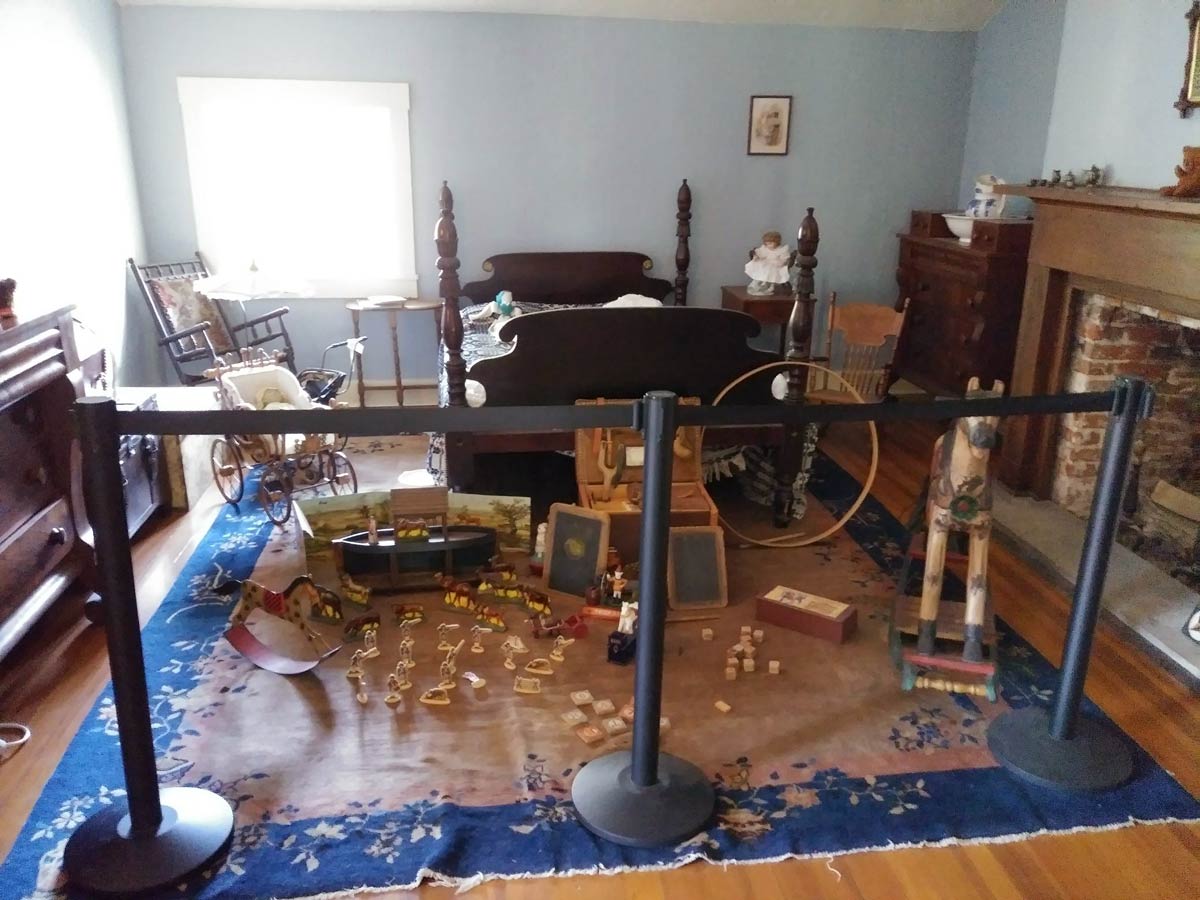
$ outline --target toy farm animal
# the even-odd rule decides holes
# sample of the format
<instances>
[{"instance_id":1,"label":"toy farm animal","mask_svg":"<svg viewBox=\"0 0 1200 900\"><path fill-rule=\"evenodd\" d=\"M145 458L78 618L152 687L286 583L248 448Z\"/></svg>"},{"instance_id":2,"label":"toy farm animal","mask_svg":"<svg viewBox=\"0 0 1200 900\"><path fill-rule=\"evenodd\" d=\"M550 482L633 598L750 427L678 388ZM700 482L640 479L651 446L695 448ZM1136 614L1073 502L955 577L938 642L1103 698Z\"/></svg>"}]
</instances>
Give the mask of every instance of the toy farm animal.
<instances>
[{"instance_id":1,"label":"toy farm animal","mask_svg":"<svg viewBox=\"0 0 1200 900\"><path fill-rule=\"evenodd\" d=\"M371 588L361 585L354 581L348 573L341 573L340 578L340 584L346 600L361 607L368 607L371 597Z\"/></svg>"},{"instance_id":2,"label":"toy farm animal","mask_svg":"<svg viewBox=\"0 0 1200 900\"><path fill-rule=\"evenodd\" d=\"M918 653L934 655L948 535L952 531L965 532L969 538L967 597L963 631L964 643L962 657L967 662L983 662L984 619L987 597L987 555L992 519L992 483L989 467L990 450L995 447L998 417L966 417L955 420L947 432L935 444L931 469L929 498L926 510L928 529L924 578L918 625ZM996 379L990 391L980 390L978 377L971 377L965 397L972 399L1003 396L1004 384Z\"/></svg>"},{"instance_id":3,"label":"toy farm animal","mask_svg":"<svg viewBox=\"0 0 1200 900\"><path fill-rule=\"evenodd\" d=\"M373 632L377 634L381 624L379 613L370 613L356 618L346 623L343 631L346 641L363 640L367 632Z\"/></svg>"},{"instance_id":4,"label":"toy farm animal","mask_svg":"<svg viewBox=\"0 0 1200 900\"><path fill-rule=\"evenodd\" d=\"M420 541L427 540L430 534L428 524L423 518L403 518L397 520L394 524L393 536L395 541Z\"/></svg>"}]
</instances>

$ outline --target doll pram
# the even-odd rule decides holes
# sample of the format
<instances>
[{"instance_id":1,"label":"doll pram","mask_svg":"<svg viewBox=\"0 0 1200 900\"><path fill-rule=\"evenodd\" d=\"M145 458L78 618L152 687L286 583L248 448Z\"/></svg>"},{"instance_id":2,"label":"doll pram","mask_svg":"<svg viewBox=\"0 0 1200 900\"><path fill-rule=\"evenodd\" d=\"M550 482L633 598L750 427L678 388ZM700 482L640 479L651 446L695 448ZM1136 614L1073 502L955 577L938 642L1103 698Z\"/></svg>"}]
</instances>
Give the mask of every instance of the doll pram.
<instances>
[{"instance_id":1,"label":"doll pram","mask_svg":"<svg viewBox=\"0 0 1200 900\"><path fill-rule=\"evenodd\" d=\"M264 466L257 490L258 499L271 521L280 526L290 518L295 490L316 490L327 485L334 494L356 492L358 480L352 464L343 451L345 440L337 435L319 432L304 434L252 434L228 435L214 440L211 451L211 464L215 482L226 501L234 505L243 498L247 466L255 464ZM236 410L290 409L305 410L329 408L346 382L346 373L323 368L303 371L299 376L267 355L248 356L236 362L220 362L206 373L215 380L221 409Z\"/></svg>"}]
</instances>

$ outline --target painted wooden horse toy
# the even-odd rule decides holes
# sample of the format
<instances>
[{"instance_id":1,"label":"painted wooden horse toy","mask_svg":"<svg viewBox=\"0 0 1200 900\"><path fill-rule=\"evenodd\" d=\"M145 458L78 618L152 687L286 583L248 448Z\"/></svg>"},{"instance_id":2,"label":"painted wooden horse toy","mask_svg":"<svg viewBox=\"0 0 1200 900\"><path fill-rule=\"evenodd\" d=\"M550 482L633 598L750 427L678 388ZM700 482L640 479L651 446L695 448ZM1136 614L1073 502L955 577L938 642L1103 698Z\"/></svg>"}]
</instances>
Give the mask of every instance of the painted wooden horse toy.
<instances>
[{"instance_id":1,"label":"painted wooden horse toy","mask_svg":"<svg viewBox=\"0 0 1200 900\"><path fill-rule=\"evenodd\" d=\"M284 590L278 592L270 590L260 583L248 580L229 579L213 590L218 594L226 597L240 590L240 598L230 617L230 627L244 625L250 614L257 609L262 609L271 615L292 623L298 626L311 644L321 643L327 651L334 650L324 638L306 623L306 612L328 604L323 595L332 593L315 583L310 576L297 576Z\"/></svg>"},{"instance_id":2,"label":"painted wooden horse toy","mask_svg":"<svg viewBox=\"0 0 1200 900\"><path fill-rule=\"evenodd\" d=\"M996 445L998 417L964 417L956 420L935 445L931 470L929 496L926 512L928 527L924 578L918 625L918 653L928 656L934 655L948 536L951 531L965 532L969 540L966 608L964 616L962 659L970 663L983 663L984 620L987 603L987 556L992 520L992 479L989 469L990 452ZM990 391L981 390L977 376L968 381L966 399L978 399L1003 396L1004 383L996 379Z\"/></svg>"}]
</instances>

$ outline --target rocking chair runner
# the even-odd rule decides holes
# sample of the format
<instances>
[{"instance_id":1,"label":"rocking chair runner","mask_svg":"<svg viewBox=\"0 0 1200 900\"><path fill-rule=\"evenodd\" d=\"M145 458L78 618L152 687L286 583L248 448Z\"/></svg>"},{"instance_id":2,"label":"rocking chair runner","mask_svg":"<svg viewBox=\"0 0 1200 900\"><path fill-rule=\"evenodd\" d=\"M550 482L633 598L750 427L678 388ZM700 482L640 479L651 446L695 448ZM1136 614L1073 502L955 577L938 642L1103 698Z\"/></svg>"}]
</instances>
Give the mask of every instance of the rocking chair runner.
<instances>
[{"instance_id":1,"label":"rocking chair runner","mask_svg":"<svg viewBox=\"0 0 1200 900\"><path fill-rule=\"evenodd\" d=\"M276 346L274 352L279 361L295 372L294 351L284 320L289 308L284 306L236 324L230 322L221 304L197 293L192 286L195 281L209 275L203 256L197 251L194 259L168 263L138 265L131 257L128 264L161 335L159 344L166 349L181 383L188 386L211 381L204 373L220 355L259 348L274 342L282 342L282 347ZM199 362L199 372L190 364Z\"/></svg>"}]
</instances>

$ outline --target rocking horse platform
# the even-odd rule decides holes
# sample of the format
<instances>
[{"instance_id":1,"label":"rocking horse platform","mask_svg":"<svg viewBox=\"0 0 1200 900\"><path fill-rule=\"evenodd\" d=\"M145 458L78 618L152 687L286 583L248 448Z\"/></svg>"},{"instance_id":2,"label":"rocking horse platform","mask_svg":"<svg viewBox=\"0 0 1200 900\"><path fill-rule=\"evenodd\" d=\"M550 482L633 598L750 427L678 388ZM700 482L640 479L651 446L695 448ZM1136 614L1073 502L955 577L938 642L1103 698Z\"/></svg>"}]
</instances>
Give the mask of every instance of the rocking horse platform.
<instances>
[{"instance_id":1,"label":"rocking horse platform","mask_svg":"<svg viewBox=\"0 0 1200 900\"><path fill-rule=\"evenodd\" d=\"M303 659L283 654L265 644L243 623L231 627L225 633L225 637L234 648L256 666L276 674L285 675L296 675L311 671L324 660L340 651L340 645L331 649L314 659Z\"/></svg>"},{"instance_id":2,"label":"rocking horse platform","mask_svg":"<svg viewBox=\"0 0 1200 900\"><path fill-rule=\"evenodd\" d=\"M920 597L896 597L889 633L890 649L893 661L901 671L901 685L904 690L927 687L986 697L994 702L996 698L997 644L998 637L990 608L985 612L983 639L988 658L982 662L967 662L956 653L928 655L919 653L914 646L904 647L901 635L918 636ZM940 604L937 630L938 640L950 641L960 646L964 638L965 603L946 601ZM920 674L921 670L968 677L969 681L940 679L930 675Z\"/></svg>"}]
</instances>

